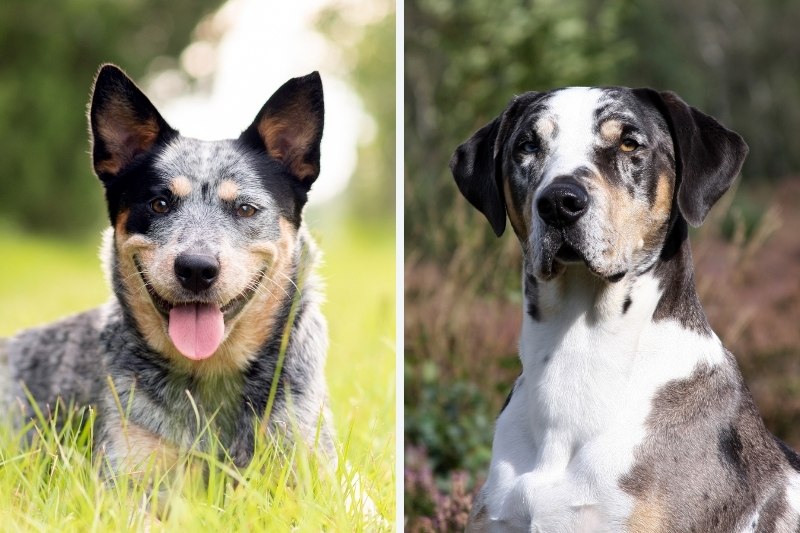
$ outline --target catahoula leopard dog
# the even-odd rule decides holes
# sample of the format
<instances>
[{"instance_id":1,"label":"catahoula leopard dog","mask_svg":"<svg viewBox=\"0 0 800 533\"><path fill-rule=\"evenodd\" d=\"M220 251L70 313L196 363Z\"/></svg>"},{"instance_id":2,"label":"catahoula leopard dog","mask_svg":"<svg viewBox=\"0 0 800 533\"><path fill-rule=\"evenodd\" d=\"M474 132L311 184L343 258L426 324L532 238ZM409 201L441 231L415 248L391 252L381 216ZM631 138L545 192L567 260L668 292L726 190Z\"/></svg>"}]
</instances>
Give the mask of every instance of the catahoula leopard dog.
<instances>
[{"instance_id":1,"label":"catahoula leopard dog","mask_svg":"<svg viewBox=\"0 0 800 533\"><path fill-rule=\"evenodd\" d=\"M680 532L797 531L800 526L800 457L767 431L733 358L710 328L695 289L687 225L698 227L738 174L748 149L741 137L669 92L621 88L570 88L519 95L498 116L457 149L450 164L460 191L488 220L499 237L509 219L523 252L524 309L520 345L522 372L496 422L491 465L486 482L473 505L468 531L527 532Z\"/></svg>"},{"instance_id":2,"label":"catahoula leopard dog","mask_svg":"<svg viewBox=\"0 0 800 533\"><path fill-rule=\"evenodd\" d=\"M30 397L45 415L57 412L56 406L95 406L97 415L96 445L113 472L132 471L154 456L170 464L188 448L208 446L210 430L238 466L247 466L253 457L256 427L264 427L284 443L302 440L335 461L323 371L327 347L327 326L319 308L318 284L314 272L316 249L303 223L303 209L311 186L319 174L324 111L322 83L317 73L292 79L278 89L237 139L211 142L187 138L168 125L150 101L119 68L105 64L95 79L89 114L94 169L104 187L110 222L103 251L113 293L111 303L43 327L23 331L0 346L5 397L25 420L35 412Z\"/></svg>"}]
</instances>

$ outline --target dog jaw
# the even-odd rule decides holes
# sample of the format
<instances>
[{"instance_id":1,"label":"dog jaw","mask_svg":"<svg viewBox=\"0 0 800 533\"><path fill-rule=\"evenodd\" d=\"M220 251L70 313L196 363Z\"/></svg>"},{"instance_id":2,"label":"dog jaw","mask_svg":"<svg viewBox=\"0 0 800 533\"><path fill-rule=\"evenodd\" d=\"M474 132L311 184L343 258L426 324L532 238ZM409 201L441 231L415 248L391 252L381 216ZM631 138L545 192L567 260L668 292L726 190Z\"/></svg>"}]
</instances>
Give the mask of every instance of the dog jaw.
<instances>
[{"instance_id":1,"label":"dog jaw","mask_svg":"<svg viewBox=\"0 0 800 533\"><path fill-rule=\"evenodd\" d=\"M520 155L506 149L503 179L503 191L508 215L537 278L544 282L560 275L564 264L582 263L597 277L613 282L630 272L641 273L653 265L664 242L672 209L675 173L671 143L656 142L664 133L657 119L637 125L649 144L636 152L636 160L618 149L625 136L623 122L614 118L605 118L598 110L610 105L611 95L600 90L576 88L560 91L538 101L534 115L521 117L516 127L517 135L524 140L527 129L535 128L540 149L535 155ZM548 226L537 213L538 195L557 179L566 177L585 188L589 198L587 211L573 224L557 228ZM632 112L623 106L616 111L621 117Z\"/></svg>"},{"instance_id":2,"label":"dog jaw","mask_svg":"<svg viewBox=\"0 0 800 533\"><path fill-rule=\"evenodd\" d=\"M106 232L105 247L112 247L103 254L112 258L108 263L117 263L118 275L124 294L119 295L128 305L138 328L148 345L156 352L162 354L180 369L195 373L222 373L243 370L257 354L258 349L272 333L281 309L290 304L294 286L295 251L298 243L297 231L289 221L281 217L278 221L280 238L276 241L257 241L246 250L235 251L228 249L220 256L221 271L231 274L225 286L236 287L237 292L219 299L218 303L223 312L245 293L249 296L237 313L225 313L223 340L215 353L206 359L194 361L189 359L178 351L169 335L167 317L149 292L155 290L158 298L164 298L171 306L176 289L156 281L165 278L173 278L172 269L176 255L174 245L159 245L144 235L130 235L125 232L125 215L123 211L112 235Z\"/></svg>"}]
</instances>

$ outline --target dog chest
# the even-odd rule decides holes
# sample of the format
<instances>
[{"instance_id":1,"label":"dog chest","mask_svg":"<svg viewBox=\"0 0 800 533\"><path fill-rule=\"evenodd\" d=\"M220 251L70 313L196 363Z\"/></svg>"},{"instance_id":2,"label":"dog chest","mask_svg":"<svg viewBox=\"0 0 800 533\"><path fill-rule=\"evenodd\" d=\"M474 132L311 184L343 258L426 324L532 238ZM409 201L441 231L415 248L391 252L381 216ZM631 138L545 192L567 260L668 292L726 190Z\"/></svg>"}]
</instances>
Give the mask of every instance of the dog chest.
<instances>
[{"instance_id":1,"label":"dog chest","mask_svg":"<svg viewBox=\"0 0 800 533\"><path fill-rule=\"evenodd\" d=\"M718 338L689 332L676 322L648 323L636 335L635 342L606 323L604 328L593 327L584 317L578 317L557 333L545 332L534 321L526 321L523 331L522 352L524 371L506 408L498 419L493 449L493 459L485 491L489 517L492 522L527 531L600 531L624 527L636 504L634 498L621 487L620 481L635 464L638 446L648 437L648 420L653 412L653 397L670 381L686 379L701 364L723 364L723 352Z\"/></svg>"},{"instance_id":2,"label":"dog chest","mask_svg":"<svg viewBox=\"0 0 800 533\"><path fill-rule=\"evenodd\" d=\"M544 424L541 419L531 420L530 401L523 387L513 395L509 404L498 420L494 443L492 465L486 488L489 517L492 523L512 531L564 531L597 530L591 524L623 524L635 502L618 485L617 479L629 469L634 457L633 450L643 436L640 428L619 423L610 425L606 431L591 435L576 429L576 425L566 420L564 424Z\"/></svg>"}]
</instances>

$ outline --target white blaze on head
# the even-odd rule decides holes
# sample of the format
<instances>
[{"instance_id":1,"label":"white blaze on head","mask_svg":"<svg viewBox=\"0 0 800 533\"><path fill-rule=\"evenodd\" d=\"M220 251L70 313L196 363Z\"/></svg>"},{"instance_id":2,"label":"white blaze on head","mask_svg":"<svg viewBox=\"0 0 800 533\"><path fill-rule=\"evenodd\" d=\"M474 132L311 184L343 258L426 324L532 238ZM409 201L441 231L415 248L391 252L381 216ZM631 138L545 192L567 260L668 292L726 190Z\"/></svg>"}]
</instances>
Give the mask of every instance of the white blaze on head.
<instances>
[{"instance_id":1,"label":"white blaze on head","mask_svg":"<svg viewBox=\"0 0 800 533\"><path fill-rule=\"evenodd\" d=\"M599 106L603 92L599 89L580 87L574 87L555 92L548 101L545 119L550 119L556 124L555 135L548 142L549 149L540 187L540 189L546 186L557 176L570 175L579 167L587 167L596 171L592 158L593 148L597 141L595 130L595 113Z\"/></svg>"}]
</instances>

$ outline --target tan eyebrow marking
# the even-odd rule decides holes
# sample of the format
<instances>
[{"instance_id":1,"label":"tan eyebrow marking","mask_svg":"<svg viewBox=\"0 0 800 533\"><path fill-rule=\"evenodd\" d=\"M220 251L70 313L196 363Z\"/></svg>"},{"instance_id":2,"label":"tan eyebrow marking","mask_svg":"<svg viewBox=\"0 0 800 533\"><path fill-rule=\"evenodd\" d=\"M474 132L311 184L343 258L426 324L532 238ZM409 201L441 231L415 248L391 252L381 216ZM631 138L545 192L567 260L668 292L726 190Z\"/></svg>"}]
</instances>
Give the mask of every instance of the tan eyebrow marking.
<instances>
[{"instance_id":1,"label":"tan eyebrow marking","mask_svg":"<svg viewBox=\"0 0 800 533\"><path fill-rule=\"evenodd\" d=\"M606 140L611 141L617 140L621 135L623 127L621 122L617 120L608 120L603 123L600 128L600 133L602 137Z\"/></svg>"},{"instance_id":2,"label":"tan eyebrow marking","mask_svg":"<svg viewBox=\"0 0 800 533\"><path fill-rule=\"evenodd\" d=\"M232 201L236 199L239 193L239 188L237 184L233 181L228 179L224 179L220 184L217 191L219 197L224 201Z\"/></svg>"},{"instance_id":3,"label":"tan eyebrow marking","mask_svg":"<svg viewBox=\"0 0 800 533\"><path fill-rule=\"evenodd\" d=\"M536 131L539 136L545 138L550 137L554 134L556 127L555 121L551 118L546 118L539 120L536 124Z\"/></svg>"},{"instance_id":4,"label":"tan eyebrow marking","mask_svg":"<svg viewBox=\"0 0 800 533\"><path fill-rule=\"evenodd\" d=\"M189 195L192 190L192 186L190 180L186 177L181 175L175 177L171 180L170 187L169 187L173 194L179 197L184 197Z\"/></svg>"}]
</instances>

